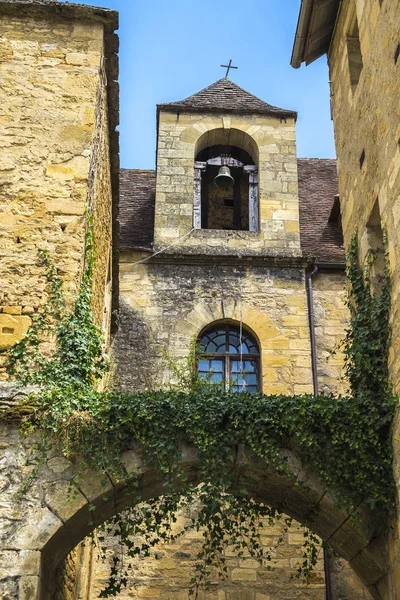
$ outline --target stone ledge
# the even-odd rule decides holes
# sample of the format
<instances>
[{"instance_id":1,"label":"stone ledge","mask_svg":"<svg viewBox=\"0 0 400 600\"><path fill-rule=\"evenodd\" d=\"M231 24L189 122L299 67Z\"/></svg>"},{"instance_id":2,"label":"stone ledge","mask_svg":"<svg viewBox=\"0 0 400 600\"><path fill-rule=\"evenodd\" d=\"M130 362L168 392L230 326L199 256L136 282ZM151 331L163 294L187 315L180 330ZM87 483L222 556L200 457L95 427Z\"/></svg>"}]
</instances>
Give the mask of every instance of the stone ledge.
<instances>
[{"instance_id":1,"label":"stone ledge","mask_svg":"<svg viewBox=\"0 0 400 600\"><path fill-rule=\"evenodd\" d=\"M40 390L39 386L25 386L15 383L2 382L4 383L0 383L0 420L5 417L9 420L17 420L30 411L28 404L24 404L24 400L28 398L30 394L36 393Z\"/></svg>"},{"instance_id":2,"label":"stone ledge","mask_svg":"<svg viewBox=\"0 0 400 600\"><path fill-rule=\"evenodd\" d=\"M93 6L71 3L62 3L57 0L0 0L0 13L5 14L17 15L19 18L24 14L35 14L40 15L51 14L55 14L59 17L72 18L82 20L83 19L100 22L107 26L113 31L118 28L118 12L103 8Z\"/></svg>"}]
</instances>

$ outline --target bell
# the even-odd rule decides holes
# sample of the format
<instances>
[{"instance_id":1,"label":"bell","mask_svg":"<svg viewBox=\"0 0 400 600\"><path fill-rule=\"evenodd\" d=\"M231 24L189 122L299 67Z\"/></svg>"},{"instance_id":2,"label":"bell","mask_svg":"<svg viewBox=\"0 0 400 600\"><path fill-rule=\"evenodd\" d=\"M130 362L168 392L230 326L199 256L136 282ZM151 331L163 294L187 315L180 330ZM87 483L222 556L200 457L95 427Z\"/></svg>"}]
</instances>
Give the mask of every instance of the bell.
<instances>
[{"instance_id":1,"label":"bell","mask_svg":"<svg viewBox=\"0 0 400 600\"><path fill-rule=\"evenodd\" d=\"M235 181L230 172L230 168L227 166L221 166L217 175L214 179L214 182L217 187L224 189L228 189L234 186Z\"/></svg>"}]
</instances>

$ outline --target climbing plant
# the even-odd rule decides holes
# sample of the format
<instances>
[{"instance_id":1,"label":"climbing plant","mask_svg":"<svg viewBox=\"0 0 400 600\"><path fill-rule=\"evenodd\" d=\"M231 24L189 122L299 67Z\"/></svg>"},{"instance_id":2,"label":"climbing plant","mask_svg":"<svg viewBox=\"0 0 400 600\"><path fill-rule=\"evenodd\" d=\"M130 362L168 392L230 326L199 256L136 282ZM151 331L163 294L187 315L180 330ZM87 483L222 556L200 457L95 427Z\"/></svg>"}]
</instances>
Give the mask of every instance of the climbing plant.
<instances>
[{"instance_id":1,"label":"climbing plant","mask_svg":"<svg viewBox=\"0 0 400 600\"><path fill-rule=\"evenodd\" d=\"M101 542L105 531L111 531L119 537L121 554L113 557L110 579L100 597L112 597L127 584L130 558L148 555L160 541L171 541L188 527L204 530L203 541L190 589L195 594L200 585L206 585L215 570L223 577L227 572L225 550L231 546L240 557L247 552L262 563L272 557L259 541L263 521L284 520L285 506L269 507L256 502L249 494L240 467L239 455L243 448L247 448L282 472L290 472L281 449L295 449L302 462L311 466L325 486L342 505L351 510L364 503L384 517L394 506L390 428L394 407L387 366L390 340L390 276L387 259L378 297L372 295L369 274L370 257L364 265L359 265L356 235L349 247L347 271L351 320L343 344L350 394L344 397L302 395L292 396L226 392L191 375L178 378L180 384L161 390L129 394L112 390L100 391L99 385L107 370L107 358L103 354L101 333L94 324L91 310L92 279L94 260L93 236L90 229L86 239L86 263L79 294L73 307L67 308L61 281L47 251L42 251L41 258L49 285L48 300L27 334L10 352L9 373L25 384L39 384L40 388L33 398L33 411L24 421L26 431L38 430L41 437L41 460L45 460L50 448L58 445L62 453L78 466L70 487L79 486L79 473L87 466L126 484L134 499L131 508L115 516L110 524L101 525L98 536ZM145 460L157 466L164 495L140 505L132 474L125 471L122 454L134 442L141 442ZM297 571L307 578L317 559L317 538L306 531L303 561ZM198 454L199 472L195 482L181 468L181 450L186 443L194 446ZM193 516L189 525L178 533L171 526L181 509L190 509ZM55 350L49 357L42 340L54 342ZM96 525L96 508L94 504L90 509ZM192 366L193 356L187 362Z\"/></svg>"}]
</instances>

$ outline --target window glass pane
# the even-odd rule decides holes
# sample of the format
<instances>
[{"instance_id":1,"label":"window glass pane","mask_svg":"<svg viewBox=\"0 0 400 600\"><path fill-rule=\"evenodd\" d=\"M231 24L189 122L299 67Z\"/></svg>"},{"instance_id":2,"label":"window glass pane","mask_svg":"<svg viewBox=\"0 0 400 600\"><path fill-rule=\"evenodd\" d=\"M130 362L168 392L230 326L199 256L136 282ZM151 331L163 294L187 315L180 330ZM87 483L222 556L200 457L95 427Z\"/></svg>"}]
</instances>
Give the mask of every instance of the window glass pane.
<instances>
[{"instance_id":1,"label":"window glass pane","mask_svg":"<svg viewBox=\"0 0 400 600\"><path fill-rule=\"evenodd\" d=\"M239 351L239 333L234 332L230 331L229 338L229 352L232 353L238 353Z\"/></svg>"},{"instance_id":2,"label":"window glass pane","mask_svg":"<svg viewBox=\"0 0 400 600\"><path fill-rule=\"evenodd\" d=\"M221 384L224 380L224 361L217 359L207 359L203 358L198 360L198 374L201 379L214 383Z\"/></svg>"},{"instance_id":3,"label":"window glass pane","mask_svg":"<svg viewBox=\"0 0 400 600\"><path fill-rule=\"evenodd\" d=\"M225 332L222 336L222 334L217 337L214 338L213 342L216 346L217 348L216 352L220 353L221 352L225 352L226 350L226 337Z\"/></svg>"},{"instance_id":4,"label":"window glass pane","mask_svg":"<svg viewBox=\"0 0 400 600\"><path fill-rule=\"evenodd\" d=\"M198 363L198 370L199 372L204 371L208 371L209 367L209 361L207 360L199 360Z\"/></svg>"},{"instance_id":5,"label":"window glass pane","mask_svg":"<svg viewBox=\"0 0 400 600\"><path fill-rule=\"evenodd\" d=\"M223 375L224 374L220 373L213 372L210 378L211 382L216 383L221 383L223 380Z\"/></svg>"},{"instance_id":6,"label":"window glass pane","mask_svg":"<svg viewBox=\"0 0 400 600\"><path fill-rule=\"evenodd\" d=\"M244 364L244 369L247 373L248 372L252 373L256 371L256 363L253 361L245 361Z\"/></svg>"},{"instance_id":7,"label":"window glass pane","mask_svg":"<svg viewBox=\"0 0 400 600\"><path fill-rule=\"evenodd\" d=\"M242 340L242 344L240 346L240 352L243 354L248 354L250 353L249 348L244 340L243 342Z\"/></svg>"},{"instance_id":8,"label":"window glass pane","mask_svg":"<svg viewBox=\"0 0 400 600\"><path fill-rule=\"evenodd\" d=\"M256 365L255 361L245 361L241 362L233 359L230 364L230 370L231 374L230 378L233 391L243 391L256 392L258 380L257 379Z\"/></svg>"},{"instance_id":9,"label":"window glass pane","mask_svg":"<svg viewBox=\"0 0 400 600\"><path fill-rule=\"evenodd\" d=\"M223 361L221 360L214 360L210 361L211 365L210 365L213 372L223 372Z\"/></svg>"}]
</instances>

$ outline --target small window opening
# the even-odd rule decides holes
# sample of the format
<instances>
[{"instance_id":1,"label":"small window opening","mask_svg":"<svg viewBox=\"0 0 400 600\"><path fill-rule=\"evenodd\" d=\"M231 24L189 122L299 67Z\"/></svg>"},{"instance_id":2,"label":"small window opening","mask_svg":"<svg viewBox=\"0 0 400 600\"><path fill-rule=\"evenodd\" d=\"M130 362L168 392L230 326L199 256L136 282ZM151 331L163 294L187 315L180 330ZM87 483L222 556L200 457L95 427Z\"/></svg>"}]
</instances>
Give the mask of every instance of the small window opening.
<instances>
[{"instance_id":1,"label":"small window opening","mask_svg":"<svg viewBox=\"0 0 400 600\"><path fill-rule=\"evenodd\" d=\"M357 87L363 67L363 63L360 42L357 18L355 17L354 24L350 32L347 36L347 41L348 59L351 87L354 94Z\"/></svg>"},{"instance_id":2,"label":"small window opening","mask_svg":"<svg viewBox=\"0 0 400 600\"><path fill-rule=\"evenodd\" d=\"M230 390L234 392L250 392L255 393L260 391L260 369L259 365L260 357L259 348L256 339L244 328L239 325L220 323L203 331L199 338L197 365L198 376L202 379L220 387L225 390Z\"/></svg>"},{"instance_id":3,"label":"small window opening","mask_svg":"<svg viewBox=\"0 0 400 600\"><path fill-rule=\"evenodd\" d=\"M20 237L17 237L16 239L16 243L19 244L21 243L21 241Z\"/></svg>"},{"instance_id":4,"label":"small window opening","mask_svg":"<svg viewBox=\"0 0 400 600\"><path fill-rule=\"evenodd\" d=\"M363 150L360 156L359 163L360 169L362 169L365 159L366 156L365 151L366 150Z\"/></svg>"},{"instance_id":5,"label":"small window opening","mask_svg":"<svg viewBox=\"0 0 400 600\"><path fill-rule=\"evenodd\" d=\"M385 264L384 241L383 232L381 224L381 219L378 200L376 201L367 224L367 233L368 253L371 265L370 270L370 279L372 288L372 292L375 297L378 296L381 290L383 280Z\"/></svg>"},{"instance_id":6,"label":"small window opening","mask_svg":"<svg viewBox=\"0 0 400 600\"><path fill-rule=\"evenodd\" d=\"M257 168L251 156L244 150L236 146L222 145L215 145L204 149L197 155L195 163L195 193L194 202L195 228L209 229L258 231L258 189ZM221 168L231 183L225 186L220 184Z\"/></svg>"},{"instance_id":7,"label":"small window opening","mask_svg":"<svg viewBox=\"0 0 400 600\"><path fill-rule=\"evenodd\" d=\"M65 233L67 225L65 224L61 224L60 227L63 233L64 231Z\"/></svg>"},{"instance_id":8,"label":"small window opening","mask_svg":"<svg viewBox=\"0 0 400 600\"><path fill-rule=\"evenodd\" d=\"M395 64L397 64L400 54L400 43L398 43L394 56L394 60Z\"/></svg>"}]
</instances>

